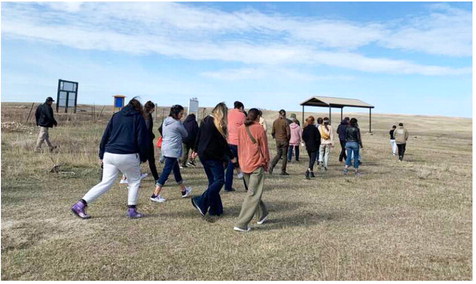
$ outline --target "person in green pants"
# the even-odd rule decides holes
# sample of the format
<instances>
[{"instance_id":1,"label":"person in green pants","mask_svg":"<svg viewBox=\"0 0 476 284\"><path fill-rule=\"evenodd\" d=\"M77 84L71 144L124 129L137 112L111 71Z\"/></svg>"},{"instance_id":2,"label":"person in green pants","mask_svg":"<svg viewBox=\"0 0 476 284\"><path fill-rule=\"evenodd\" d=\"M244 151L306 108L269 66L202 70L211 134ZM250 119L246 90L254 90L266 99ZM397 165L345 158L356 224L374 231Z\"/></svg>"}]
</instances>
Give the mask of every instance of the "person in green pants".
<instances>
[{"instance_id":1,"label":"person in green pants","mask_svg":"<svg viewBox=\"0 0 476 284\"><path fill-rule=\"evenodd\" d=\"M258 220L257 224L262 224L268 219L268 212L266 207L261 199L264 185L264 172L268 171L270 158L267 138L265 130L259 123L261 113L256 107L249 110L244 124L239 128L238 135L239 136L238 153L241 169L244 174L244 180L247 190L247 194L243 202L240 214L234 228L235 231L246 232L250 230L249 224L255 214Z\"/></svg>"}]
</instances>

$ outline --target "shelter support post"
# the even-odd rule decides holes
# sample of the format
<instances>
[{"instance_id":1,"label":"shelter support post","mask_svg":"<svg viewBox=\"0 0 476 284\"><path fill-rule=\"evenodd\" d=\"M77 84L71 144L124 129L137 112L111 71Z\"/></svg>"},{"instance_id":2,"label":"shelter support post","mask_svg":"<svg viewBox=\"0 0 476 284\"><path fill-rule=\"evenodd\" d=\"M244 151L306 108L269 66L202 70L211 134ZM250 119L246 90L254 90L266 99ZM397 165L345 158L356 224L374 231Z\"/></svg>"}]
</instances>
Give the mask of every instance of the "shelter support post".
<instances>
[{"instance_id":1,"label":"shelter support post","mask_svg":"<svg viewBox=\"0 0 476 284\"><path fill-rule=\"evenodd\" d=\"M369 133L372 133L371 128L371 108L369 108Z\"/></svg>"},{"instance_id":2,"label":"shelter support post","mask_svg":"<svg viewBox=\"0 0 476 284\"><path fill-rule=\"evenodd\" d=\"M344 120L343 119L343 107L341 107L341 117L340 121Z\"/></svg>"},{"instance_id":3,"label":"shelter support post","mask_svg":"<svg viewBox=\"0 0 476 284\"><path fill-rule=\"evenodd\" d=\"M303 126L304 124L304 105L302 105L302 119L301 122Z\"/></svg>"},{"instance_id":4,"label":"shelter support post","mask_svg":"<svg viewBox=\"0 0 476 284\"><path fill-rule=\"evenodd\" d=\"M331 111L331 105L329 105L329 124L332 124Z\"/></svg>"}]
</instances>

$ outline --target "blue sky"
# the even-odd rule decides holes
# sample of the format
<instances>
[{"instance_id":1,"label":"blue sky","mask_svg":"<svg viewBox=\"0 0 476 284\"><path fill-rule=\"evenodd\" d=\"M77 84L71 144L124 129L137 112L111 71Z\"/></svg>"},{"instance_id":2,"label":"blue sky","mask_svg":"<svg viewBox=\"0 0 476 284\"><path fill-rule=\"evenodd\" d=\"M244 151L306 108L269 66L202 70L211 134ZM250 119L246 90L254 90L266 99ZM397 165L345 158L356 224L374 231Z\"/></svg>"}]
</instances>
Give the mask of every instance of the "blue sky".
<instances>
[{"instance_id":1,"label":"blue sky","mask_svg":"<svg viewBox=\"0 0 476 284\"><path fill-rule=\"evenodd\" d=\"M356 98L376 106L373 113L415 114L472 117L472 2L307 2L299 3L267 2L191 2L2 2L2 102L18 101L41 102L48 96L56 97L57 80L62 79L79 82L78 104L112 104L112 95L140 96L142 101L151 100L161 105L188 104L188 98L198 97L201 106L212 106L221 101L231 105L236 100L242 101L246 108L255 107L270 109L301 110L300 103L313 96ZM348 109L352 111L366 111L362 109Z\"/></svg>"}]
</instances>

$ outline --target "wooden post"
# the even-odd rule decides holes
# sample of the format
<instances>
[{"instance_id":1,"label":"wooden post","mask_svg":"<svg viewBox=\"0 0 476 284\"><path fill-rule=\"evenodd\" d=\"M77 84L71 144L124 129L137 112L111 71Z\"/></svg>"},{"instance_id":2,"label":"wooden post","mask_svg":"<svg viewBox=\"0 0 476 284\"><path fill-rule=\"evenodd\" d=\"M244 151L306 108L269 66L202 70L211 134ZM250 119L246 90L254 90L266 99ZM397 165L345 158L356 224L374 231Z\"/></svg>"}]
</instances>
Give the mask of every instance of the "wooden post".
<instances>
[{"instance_id":1,"label":"wooden post","mask_svg":"<svg viewBox=\"0 0 476 284\"><path fill-rule=\"evenodd\" d=\"M331 113L331 106L329 103L329 124L332 124Z\"/></svg>"},{"instance_id":2,"label":"wooden post","mask_svg":"<svg viewBox=\"0 0 476 284\"><path fill-rule=\"evenodd\" d=\"M302 121L301 122L303 126L304 124L304 107L306 106L302 105Z\"/></svg>"},{"instance_id":3,"label":"wooden post","mask_svg":"<svg viewBox=\"0 0 476 284\"><path fill-rule=\"evenodd\" d=\"M28 123L31 113L35 103L32 103L32 105L30 111L28 115L25 123Z\"/></svg>"},{"instance_id":4,"label":"wooden post","mask_svg":"<svg viewBox=\"0 0 476 284\"><path fill-rule=\"evenodd\" d=\"M371 108L369 108L369 133L372 133L371 126Z\"/></svg>"},{"instance_id":5,"label":"wooden post","mask_svg":"<svg viewBox=\"0 0 476 284\"><path fill-rule=\"evenodd\" d=\"M341 122L343 119L343 107L341 107Z\"/></svg>"}]
</instances>

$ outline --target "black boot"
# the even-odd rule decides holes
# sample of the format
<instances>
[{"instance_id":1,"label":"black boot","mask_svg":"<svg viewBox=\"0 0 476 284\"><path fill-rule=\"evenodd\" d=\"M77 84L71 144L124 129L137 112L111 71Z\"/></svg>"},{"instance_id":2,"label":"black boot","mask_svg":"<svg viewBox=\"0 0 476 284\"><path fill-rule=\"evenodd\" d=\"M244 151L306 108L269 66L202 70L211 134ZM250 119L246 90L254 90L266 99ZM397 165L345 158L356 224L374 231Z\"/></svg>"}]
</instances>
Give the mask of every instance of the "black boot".
<instances>
[{"instance_id":1,"label":"black boot","mask_svg":"<svg viewBox=\"0 0 476 284\"><path fill-rule=\"evenodd\" d=\"M305 178L309 180L310 178L310 171L308 170L306 170L305 174Z\"/></svg>"},{"instance_id":2,"label":"black boot","mask_svg":"<svg viewBox=\"0 0 476 284\"><path fill-rule=\"evenodd\" d=\"M314 171L310 171L310 177L315 178L315 176L313 172Z\"/></svg>"}]
</instances>

